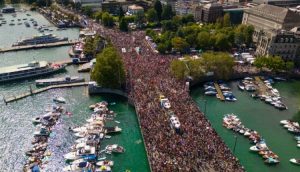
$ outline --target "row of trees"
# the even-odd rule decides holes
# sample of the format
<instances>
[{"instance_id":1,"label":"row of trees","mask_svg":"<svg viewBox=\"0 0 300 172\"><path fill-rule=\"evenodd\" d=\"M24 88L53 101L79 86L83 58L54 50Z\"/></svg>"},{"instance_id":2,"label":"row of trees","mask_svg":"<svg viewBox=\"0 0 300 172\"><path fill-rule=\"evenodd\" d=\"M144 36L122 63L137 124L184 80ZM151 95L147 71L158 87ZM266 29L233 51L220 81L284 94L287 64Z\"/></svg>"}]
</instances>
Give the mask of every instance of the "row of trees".
<instances>
[{"instance_id":1,"label":"row of trees","mask_svg":"<svg viewBox=\"0 0 300 172\"><path fill-rule=\"evenodd\" d=\"M252 45L252 35L254 31L254 27L245 25L231 26L230 22L230 18L227 13L223 18L219 19L217 23L213 24L209 24L199 25L194 23L194 19L192 15L183 16L183 17L176 16L169 20L162 21L162 26L163 32L159 35L155 32L149 29L146 32L147 35L153 38L154 42L158 44L158 51L161 53L169 52L173 49L181 53L185 53L189 52L189 48L193 48L197 49L206 50L225 51L229 50L233 47L238 47L244 44L250 46Z\"/></svg>"},{"instance_id":2,"label":"row of trees","mask_svg":"<svg viewBox=\"0 0 300 172\"><path fill-rule=\"evenodd\" d=\"M176 59L171 62L171 70L173 75L178 79L182 79L186 78L190 76L195 80L197 80L204 76L209 72L211 72L214 74L214 78L219 79L229 79L233 71L234 61L232 57L231 58L229 54L221 52L208 52L203 54L201 58L197 59L193 59L189 57L186 57L182 60Z\"/></svg>"},{"instance_id":3,"label":"row of trees","mask_svg":"<svg viewBox=\"0 0 300 172\"><path fill-rule=\"evenodd\" d=\"M168 20L172 19L172 18L175 14L172 10L172 9L171 5L167 5L163 6L159 0L156 0L154 4L154 7L149 9L146 14L147 21L150 22L160 22L162 20Z\"/></svg>"},{"instance_id":4,"label":"row of trees","mask_svg":"<svg viewBox=\"0 0 300 172\"><path fill-rule=\"evenodd\" d=\"M96 55L96 53L100 51L100 47L102 39L99 35L97 35L93 38L91 37L87 37L85 41L85 43L83 51L86 57L90 59L94 58Z\"/></svg>"},{"instance_id":5,"label":"row of trees","mask_svg":"<svg viewBox=\"0 0 300 172\"><path fill-rule=\"evenodd\" d=\"M294 67L294 62L290 61L285 61L279 56L270 57L266 56L260 56L262 57L257 57L254 62L254 65L261 70L264 68L268 68L269 69L273 72L287 71L291 71Z\"/></svg>"},{"instance_id":6,"label":"row of trees","mask_svg":"<svg viewBox=\"0 0 300 172\"><path fill-rule=\"evenodd\" d=\"M96 58L96 63L91 75L92 80L96 81L99 86L109 88L113 88L117 89L122 87L122 86L125 82L125 71L123 62L120 56L115 48L111 46L109 46L104 49L103 49L102 53L98 54Z\"/></svg>"}]
</instances>

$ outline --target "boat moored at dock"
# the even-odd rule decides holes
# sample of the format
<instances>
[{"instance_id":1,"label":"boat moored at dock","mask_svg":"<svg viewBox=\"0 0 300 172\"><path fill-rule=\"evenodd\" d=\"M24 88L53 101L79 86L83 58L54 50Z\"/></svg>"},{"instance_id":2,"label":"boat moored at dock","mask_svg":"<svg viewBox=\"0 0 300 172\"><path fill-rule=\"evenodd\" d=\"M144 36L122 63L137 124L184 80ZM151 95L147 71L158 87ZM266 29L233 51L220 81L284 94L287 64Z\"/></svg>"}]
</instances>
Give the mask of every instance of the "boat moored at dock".
<instances>
[{"instance_id":1,"label":"boat moored at dock","mask_svg":"<svg viewBox=\"0 0 300 172\"><path fill-rule=\"evenodd\" d=\"M65 76L67 77L54 78L46 79L36 80L35 82L37 86L47 86L52 85L67 84L71 83L84 82L85 80L85 79L81 77L75 76L69 77L71 76Z\"/></svg>"},{"instance_id":2,"label":"boat moored at dock","mask_svg":"<svg viewBox=\"0 0 300 172\"><path fill-rule=\"evenodd\" d=\"M66 65L55 64L49 63L46 61L34 61L27 64L23 64L5 67L0 68L0 82L4 82L9 81L22 79L34 77L44 75L53 73L61 71L65 69Z\"/></svg>"},{"instance_id":3,"label":"boat moored at dock","mask_svg":"<svg viewBox=\"0 0 300 172\"><path fill-rule=\"evenodd\" d=\"M34 36L31 38L26 38L13 44L12 47L17 46L34 45L41 44L54 43L68 41L68 38L66 37L61 38L56 36L52 34L43 34L35 36ZM27 21L27 25L25 21L25 23L26 27L29 23Z\"/></svg>"}]
</instances>

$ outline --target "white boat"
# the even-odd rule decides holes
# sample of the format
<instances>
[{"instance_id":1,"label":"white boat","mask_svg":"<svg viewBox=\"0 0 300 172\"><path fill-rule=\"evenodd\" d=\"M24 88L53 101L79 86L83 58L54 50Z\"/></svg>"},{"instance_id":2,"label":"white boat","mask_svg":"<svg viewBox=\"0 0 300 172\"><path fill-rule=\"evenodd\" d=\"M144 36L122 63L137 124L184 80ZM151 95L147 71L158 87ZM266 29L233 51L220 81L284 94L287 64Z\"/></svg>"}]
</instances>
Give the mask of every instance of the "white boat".
<instances>
[{"instance_id":1,"label":"white boat","mask_svg":"<svg viewBox=\"0 0 300 172\"><path fill-rule=\"evenodd\" d=\"M102 121L103 123L104 118L99 116L94 116L90 118L86 120L86 121L90 123L94 121Z\"/></svg>"},{"instance_id":2,"label":"white boat","mask_svg":"<svg viewBox=\"0 0 300 172\"><path fill-rule=\"evenodd\" d=\"M251 145L250 150L253 151L258 152L259 151L268 150L268 146L267 148L266 144L258 144L260 145L252 146Z\"/></svg>"},{"instance_id":3,"label":"white boat","mask_svg":"<svg viewBox=\"0 0 300 172\"><path fill-rule=\"evenodd\" d=\"M290 159L289 161L294 164L300 165L300 159L298 159L292 158L294 159Z\"/></svg>"},{"instance_id":4,"label":"white boat","mask_svg":"<svg viewBox=\"0 0 300 172\"><path fill-rule=\"evenodd\" d=\"M73 134L77 137L80 138L84 138L88 133L85 131L84 132L80 132Z\"/></svg>"},{"instance_id":5,"label":"white boat","mask_svg":"<svg viewBox=\"0 0 300 172\"><path fill-rule=\"evenodd\" d=\"M66 160L75 160L80 158L77 154L76 152L72 152L65 154L64 157Z\"/></svg>"},{"instance_id":6,"label":"white boat","mask_svg":"<svg viewBox=\"0 0 300 172\"><path fill-rule=\"evenodd\" d=\"M55 102L60 103L66 103L66 100L62 97L56 97L52 100Z\"/></svg>"},{"instance_id":7,"label":"white boat","mask_svg":"<svg viewBox=\"0 0 300 172\"><path fill-rule=\"evenodd\" d=\"M210 96L214 96L218 93L215 91L207 91L203 94Z\"/></svg>"},{"instance_id":8,"label":"white boat","mask_svg":"<svg viewBox=\"0 0 300 172\"><path fill-rule=\"evenodd\" d=\"M87 162L82 162L78 164L74 164L70 165L64 167L63 170L65 172L78 172L76 171L80 172L84 169L89 167L91 165Z\"/></svg>"},{"instance_id":9,"label":"white boat","mask_svg":"<svg viewBox=\"0 0 300 172\"><path fill-rule=\"evenodd\" d=\"M114 164L114 162L110 160L102 160L104 161L100 161L95 164L98 166L108 166L112 167Z\"/></svg>"},{"instance_id":10,"label":"white boat","mask_svg":"<svg viewBox=\"0 0 300 172\"><path fill-rule=\"evenodd\" d=\"M112 144L114 145L107 145L105 149L109 154L109 152L120 153L124 153L125 151L126 150L122 147L116 144Z\"/></svg>"}]
</instances>

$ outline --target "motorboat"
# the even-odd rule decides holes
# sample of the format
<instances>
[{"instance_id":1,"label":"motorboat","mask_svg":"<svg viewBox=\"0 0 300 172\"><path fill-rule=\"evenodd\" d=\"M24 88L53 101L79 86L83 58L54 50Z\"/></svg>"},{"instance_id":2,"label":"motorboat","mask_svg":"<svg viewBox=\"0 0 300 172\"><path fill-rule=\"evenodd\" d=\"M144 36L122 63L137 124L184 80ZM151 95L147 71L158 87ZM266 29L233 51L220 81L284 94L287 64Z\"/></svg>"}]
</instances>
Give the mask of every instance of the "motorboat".
<instances>
[{"instance_id":1,"label":"motorboat","mask_svg":"<svg viewBox=\"0 0 300 172\"><path fill-rule=\"evenodd\" d=\"M50 131L46 128L44 127L40 127L42 128L38 128L34 133L35 136L49 136L50 135Z\"/></svg>"},{"instance_id":2,"label":"motorboat","mask_svg":"<svg viewBox=\"0 0 300 172\"><path fill-rule=\"evenodd\" d=\"M294 164L299 165L300 165L300 159L292 158L294 159L290 159L289 161Z\"/></svg>"},{"instance_id":3,"label":"motorboat","mask_svg":"<svg viewBox=\"0 0 300 172\"><path fill-rule=\"evenodd\" d=\"M101 160L103 161L99 161L95 164L98 166L108 166L112 167L114 164L114 162L110 160Z\"/></svg>"},{"instance_id":4,"label":"motorboat","mask_svg":"<svg viewBox=\"0 0 300 172\"><path fill-rule=\"evenodd\" d=\"M249 92L257 91L256 90L256 89L255 85L250 84L246 84L248 85L245 85L245 90Z\"/></svg>"},{"instance_id":5,"label":"motorboat","mask_svg":"<svg viewBox=\"0 0 300 172\"><path fill-rule=\"evenodd\" d=\"M124 153L125 151L126 150L122 147L116 144L112 144L114 145L107 145L105 149L106 151L106 153L112 153L110 152L117 153Z\"/></svg>"},{"instance_id":6,"label":"motorboat","mask_svg":"<svg viewBox=\"0 0 300 172\"><path fill-rule=\"evenodd\" d=\"M76 171L75 172L79 171L83 171L83 170L88 168L90 167L90 163L88 162L82 162L78 164L75 164L69 165L63 168L63 171L66 172L72 172Z\"/></svg>"},{"instance_id":7,"label":"motorboat","mask_svg":"<svg viewBox=\"0 0 300 172\"><path fill-rule=\"evenodd\" d=\"M206 90L205 95L212 96L214 96L218 93L215 91L207 91Z\"/></svg>"},{"instance_id":8,"label":"motorboat","mask_svg":"<svg viewBox=\"0 0 300 172\"><path fill-rule=\"evenodd\" d=\"M253 151L257 152L265 150L269 150L266 144L264 143L259 143L254 146L252 146L251 145L250 150Z\"/></svg>"},{"instance_id":9,"label":"motorboat","mask_svg":"<svg viewBox=\"0 0 300 172\"><path fill-rule=\"evenodd\" d=\"M244 91L245 89L245 84L241 82L240 81L238 85L237 85L240 90Z\"/></svg>"},{"instance_id":10,"label":"motorboat","mask_svg":"<svg viewBox=\"0 0 300 172\"><path fill-rule=\"evenodd\" d=\"M62 97L56 97L52 100L55 102L60 103L66 103L66 100Z\"/></svg>"},{"instance_id":11,"label":"motorboat","mask_svg":"<svg viewBox=\"0 0 300 172\"><path fill-rule=\"evenodd\" d=\"M120 127L116 126L114 127L104 127L105 131L105 133L115 133L123 131L122 130Z\"/></svg>"},{"instance_id":12,"label":"motorboat","mask_svg":"<svg viewBox=\"0 0 300 172\"><path fill-rule=\"evenodd\" d=\"M280 77L274 77L275 80L280 81L286 81L287 79Z\"/></svg>"},{"instance_id":13,"label":"motorboat","mask_svg":"<svg viewBox=\"0 0 300 172\"><path fill-rule=\"evenodd\" d=\"M265 160L265 163L270 164L278 164L280 161L277 159L273 158L269 158Z\"/></svg>"},{"instance_id":14,"label":"motorboat","mask_svg":"<svg viewBox=\"0 0 300 172\"><path fill-rule=\"evenodd\" d=\"M299 136L295 136L296 141L300 141L300 134Z\"/></svg>"}]
</instances>

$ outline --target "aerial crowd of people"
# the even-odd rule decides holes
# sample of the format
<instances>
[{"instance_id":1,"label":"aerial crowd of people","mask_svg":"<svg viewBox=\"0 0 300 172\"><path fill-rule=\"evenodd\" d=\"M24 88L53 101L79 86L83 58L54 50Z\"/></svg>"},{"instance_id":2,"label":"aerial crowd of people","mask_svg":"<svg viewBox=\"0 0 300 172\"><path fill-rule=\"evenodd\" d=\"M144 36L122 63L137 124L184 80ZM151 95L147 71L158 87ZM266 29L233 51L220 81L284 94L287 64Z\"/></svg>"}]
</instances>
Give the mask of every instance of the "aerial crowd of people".
<instances>
[{"instance_id":1,"label":"aerial crowd of people","mask_svg":"<svg viewBox=\"0 0 300 172\"><path fill-rule=\"evenodd\" d=\"M142 30L129 33L122 32L112 29L105 28L95 23L90 26L103 36L107 38L111 41L122 57L127 71L127 87L130 97L134 102L138 115L150 164L152 171L222 171L234 172L245 171L239 163L205 117L191 97L185 81L177 81L171 74L169 68L170 63L173 58L178 58L174 55L162 55L154 52L145 40L145 34ZM181 125L179 135L171 128L168 113L170 112L160 106L159 99L159 95L163 95L169 99L171 103L171 110L179 118Z\"/></svg>"}]
</instances>

